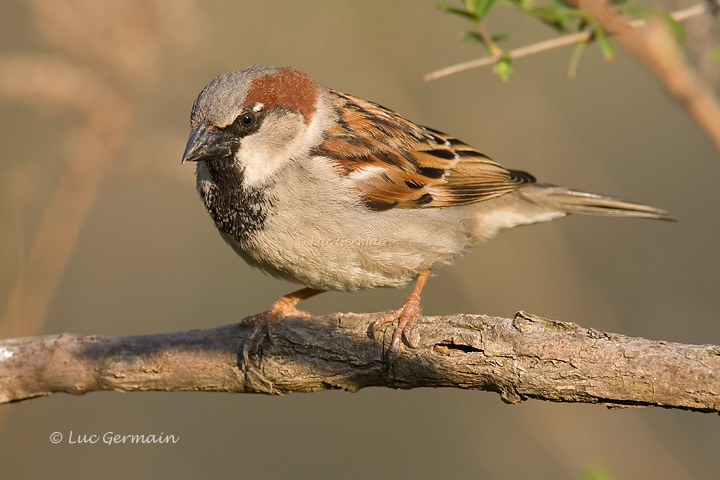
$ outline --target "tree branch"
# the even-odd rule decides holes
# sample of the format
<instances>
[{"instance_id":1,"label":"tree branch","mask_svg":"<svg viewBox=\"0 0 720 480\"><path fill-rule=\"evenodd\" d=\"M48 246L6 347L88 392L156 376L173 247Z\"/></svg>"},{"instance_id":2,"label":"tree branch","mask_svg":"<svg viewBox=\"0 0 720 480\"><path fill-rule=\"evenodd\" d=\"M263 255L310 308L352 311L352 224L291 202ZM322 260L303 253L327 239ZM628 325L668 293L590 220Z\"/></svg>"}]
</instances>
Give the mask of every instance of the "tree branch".
<instances>
[{"instance_id":1,"label":"tree branch","mask_svg":"<svg viewBox=\"0 0 720 480\"><path fill-rule=\"evenodd\" d=\"M367 338L367 326L378 314L337 314L312 318L287 318L275 326L271 341L265 340L246 374L238 368L238 350L249 328L233 325L213 329L152 335L119 337L84 336L65 334L3 340L0 344L0 404L61 392L77 394L100 390L133 391L214 391L272 393L307 392L331 389L354 391L373 385L395 388L450 387L496 391L507 403L517 403L530 398L560 402L599 403L610 407L651 406L720 413L720 347L687 345L629 337L582 328L573 323L550 320L520 312L512 319L474 315L457 315L422 318L417 326L418 348L404 348L389 370L383 362L383 352L392 330L388 329L385 343Z\"/></svg>"},{"instance_id":2,"label":"tree branch","mask_svg":"<svg viewBox=\"0 0 720 480\"><path fill-rule=\"evenodd\" d=\"M593 35L593 30L586 30L519 47L508 52L509 56L512 60L562 47L589 41ZM503 52L495 52L495 54L449 66L426 74L423 80L431 81L468 70L491 65L497 62ZM677 21L684 21L688 19L698 17L707 13L713 8L713 3L706 0L704 3L669 13ZM644 28L648 25L646 21L642 19L628 21L628 25L634 29ZM720 0L715 0L714 5L720 5Z\"/></svg>"},{"instance_id":3,"label":"tree branch","mask_svg":"<svg viewBox=\"0 0 720 480\"><path fill-rule=\"evenodd\" d=\"M716 97L715 93L689 65L681 48L670 36L666 30L655 24L649 24L647 28L639 29L632 28L631 21L605 0L570 0L571 4L576 3L578 7L598 19L609 34L615 36L622 45L651 71L671 96L681 103L698 126L705 132L720 152L720 103ZM705 4L708 11L720 0L714 0Z\"/></svg>"}]
</instances>

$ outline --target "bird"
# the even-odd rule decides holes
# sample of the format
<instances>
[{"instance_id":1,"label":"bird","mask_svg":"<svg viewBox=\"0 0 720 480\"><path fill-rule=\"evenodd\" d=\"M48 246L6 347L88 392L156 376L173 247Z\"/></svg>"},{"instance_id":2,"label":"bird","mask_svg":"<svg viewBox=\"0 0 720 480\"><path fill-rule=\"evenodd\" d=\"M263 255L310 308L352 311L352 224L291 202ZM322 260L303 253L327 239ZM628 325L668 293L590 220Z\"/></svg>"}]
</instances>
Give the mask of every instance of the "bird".
<instances>
[{"instance_id":1,"label":"bird","mask_svg":"<svg viewBox=\"0 0 720 480\"><path fill-rule=\"evenodd\" d=\"M281 297L265 311L244 319L253 328L241 347L245 367L270 326L286 317L311 315L297 308L298 303L325 291L351 291L381 287L401 287L416 281L412 292L399 309L388 312L368 326L368 336L374 339L381 328L397 321L385 356L392 363L403 342L412 347L413 330L421 313L420 296L432 270L445 265L505 229L552 220L571 214L581 214L675 220L666 210L606 196L540 182L530 173L505 168L463 141L429 127L422 126L381 105L319 85L307 75L292 67L254 67L218 76L203 88L191 108L191 131L181 162L196 162L196 188L220 235L249 265L276 277L304 287Z\"/></svg>"}]
</instances>

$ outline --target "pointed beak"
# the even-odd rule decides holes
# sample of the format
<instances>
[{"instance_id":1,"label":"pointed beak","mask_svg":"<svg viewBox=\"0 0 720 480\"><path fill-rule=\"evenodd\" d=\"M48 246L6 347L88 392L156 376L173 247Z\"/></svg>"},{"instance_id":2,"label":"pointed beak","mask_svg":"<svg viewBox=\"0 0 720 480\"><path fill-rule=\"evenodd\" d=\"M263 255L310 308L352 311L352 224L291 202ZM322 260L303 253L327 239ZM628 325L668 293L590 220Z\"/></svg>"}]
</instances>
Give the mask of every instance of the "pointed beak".
<instances>
[{"instance_id":1,"label":"pointed beak","mask_svg":"<svg viewBox=\"0 0 720 480\"><path fill-rule=\"evenodd\" d=\"M210 160L214 158L220 158L232 155L232 141L227 134L220 132L212 132L207 130L205 124L201 124L191 132L182 160L183 165L187 161L196 162Z\"/></svg>"}]
</instances>

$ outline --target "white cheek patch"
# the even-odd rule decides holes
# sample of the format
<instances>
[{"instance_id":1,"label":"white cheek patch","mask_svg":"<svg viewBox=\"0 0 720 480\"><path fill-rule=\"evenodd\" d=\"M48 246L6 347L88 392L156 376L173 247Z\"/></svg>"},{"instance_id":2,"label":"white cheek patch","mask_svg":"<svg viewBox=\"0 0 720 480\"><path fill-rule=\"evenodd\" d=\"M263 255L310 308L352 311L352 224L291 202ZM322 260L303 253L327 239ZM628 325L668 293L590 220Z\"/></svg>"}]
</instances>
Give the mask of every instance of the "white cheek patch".
<instances>
[{"instance_id":1,"label":"white cheek patch","mask_svg":"<svg viewBox=\"0 0 720 480\"><path fill-rule=\"evenodd\" d=\"M334 118L330 113L328 106L320 100L308 126L301 115L296 113L285 113L281 116L275 115L268 117L258 132L242 139L240 147L235 156L235 160L244 167L244 178L247 186L260 186L267 183L283 165L295 160L300 160L307 156L312 148L321 143L323 139L323 133L333 124ZM261 103L252 108L264 108Z\"/></svg>"},{"instance_id":2,"label":"white cheek patch","mask_svg":"<svg viewBox=\"0 0 720 480\"><path fill-rule=\"evenodd\" d=\"M235 156L235 160L241 167L244 171L243 175L246 186L250 187L263 185L273 176L278 169L290 159L290 153L283 148L279 148L269 145L260 138L256 133L242 140L241 146L238 150Z\"/></svg>"}]
</instances>

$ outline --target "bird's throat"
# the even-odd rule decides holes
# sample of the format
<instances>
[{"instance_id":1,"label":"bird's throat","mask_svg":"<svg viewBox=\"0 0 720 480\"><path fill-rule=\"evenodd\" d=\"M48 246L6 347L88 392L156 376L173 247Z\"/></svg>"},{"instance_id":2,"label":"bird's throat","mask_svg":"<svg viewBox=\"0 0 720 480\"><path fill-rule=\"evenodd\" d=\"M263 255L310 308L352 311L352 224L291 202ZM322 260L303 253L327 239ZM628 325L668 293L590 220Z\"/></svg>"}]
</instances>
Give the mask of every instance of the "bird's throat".
<instances>
[{"instance_id":1,"label":"bird's throat","mask_svg":"<svg viewBox=\"0 0 720 480\"><path fill-rule=\"evenodd\" d=\"M218 159L198 164L197 173L197 187L200 195L217 228L239 242L247 240L264 227L270 202L267 196L258 189L245 187L243 171L229 159Z\"/></svg>"}]
</instances>

